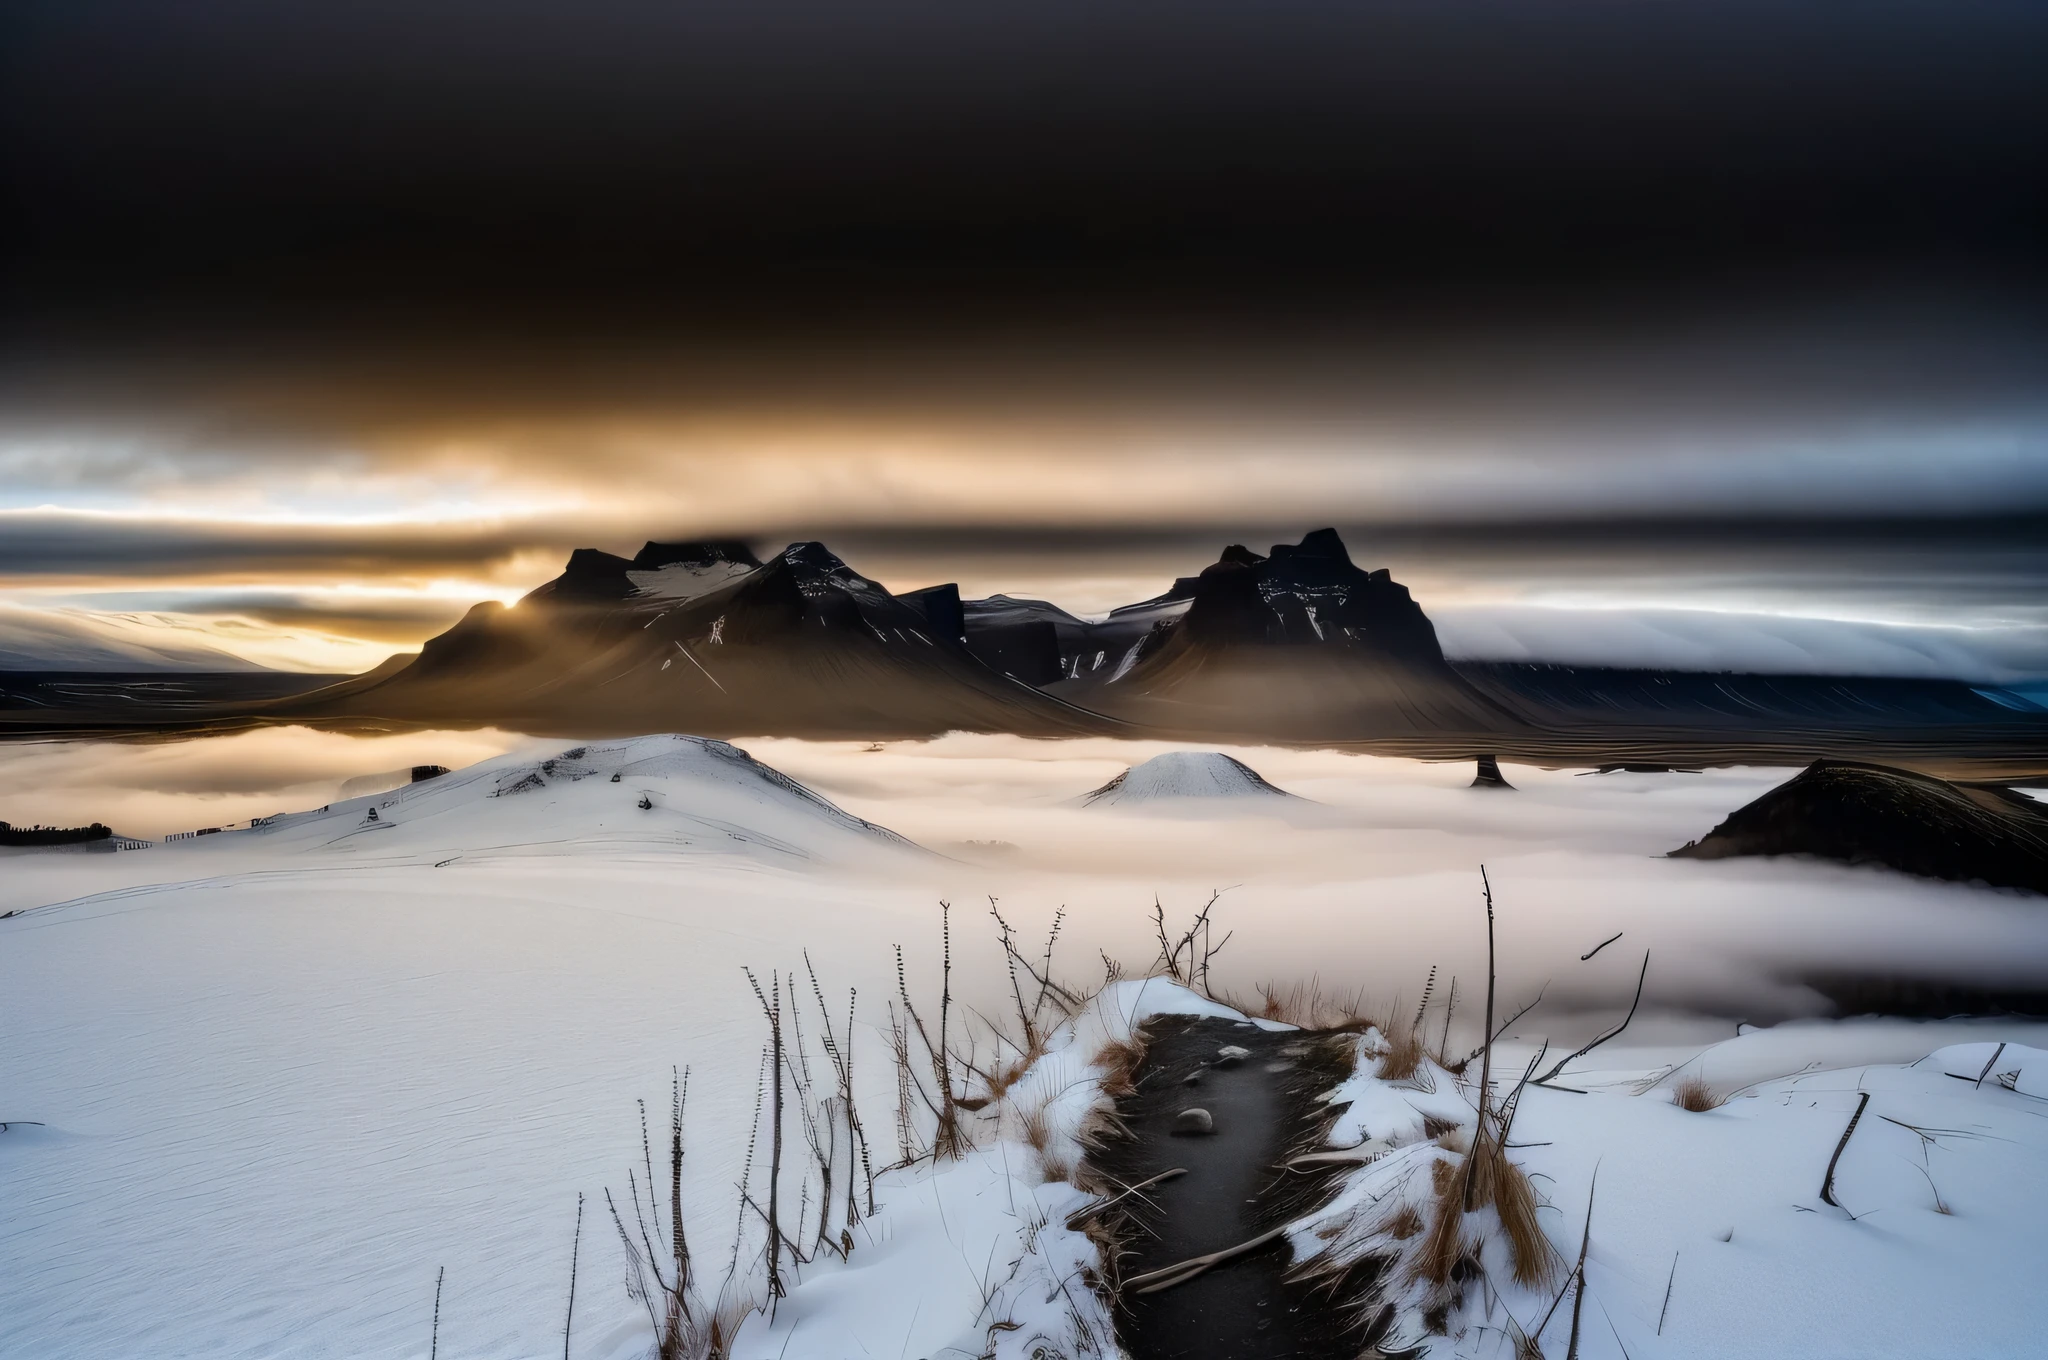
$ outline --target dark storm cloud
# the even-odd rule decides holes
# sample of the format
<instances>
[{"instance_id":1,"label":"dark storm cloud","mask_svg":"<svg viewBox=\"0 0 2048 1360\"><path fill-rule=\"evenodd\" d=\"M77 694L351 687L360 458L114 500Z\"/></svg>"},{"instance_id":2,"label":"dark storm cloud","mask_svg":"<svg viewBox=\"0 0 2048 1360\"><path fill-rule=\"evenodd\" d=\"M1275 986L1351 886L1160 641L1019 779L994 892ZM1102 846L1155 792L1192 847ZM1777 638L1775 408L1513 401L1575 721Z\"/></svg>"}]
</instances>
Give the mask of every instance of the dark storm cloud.
<instances>
[{"instance_id":1,"label":"dark storm cloud","mask_svg":"<svg viewBox=\"0 0 2048 1360\"><path fill-rule=\"evenodd\" d=\"M2035 4L1321 4L827 4L677 5L118 3L12 5L4 34L10 261L27 337L293 332L371 347L406 329L454 343L531 326L566 351L597 336L949 332L1030 321L1237 325L1367 317L1378 327L1479 327L1570 312L1604 322L1729 299L1756 306L1900 289L2035 298L2048 172L2048 12Z\"/></svg>"},{"instance_id":2,"label":"dark storm cloud","mask_svg":"<svg viewBox=\"0 0 2048 1360\"><path fill-rule=\"evenodd\" d=\"M458 575L484 579L524 556L539 582L575 547L596 547L628 555L647 537L672 540L691 536L692 527L569 516L492 523L321 524L117 517L49 510L0 513L0 578L25 587L51 580L114 581L163 580L147 600L99 591L93 607L243 613L281 623L347 614L401 635L420 620L444 616L443 601L337 604L288 588L180 596L177 583L210 577L320 580ZM1374 565L1426 563L1485 574L1570 570L1645 575L1665 567L1725 580L1807 577L1822 569L1875 582L1894 600L1925 605L2048 590L2048 515L2028 514L1874 518L1750 517L1551 519L1413 522L1334 521L1359 561ZM1263 551L1320 523L1298 515L1168 523L1138 519L1073 526L1038 526L990 522L884 525L810 520L733 528L763 552L803 538L822 538L864 571L897 580L979 574L1150 570L1170 575L1192 574L1233 541Z\"/></svg>"},{"instance_id":3,"label":"dark storm cloud","mask_svg":"<svg viewBox=\"0 0 2048 1360\"><path fill-rule=\"evenodd\" d=\"M523 550L569 551L589 530L577 524L311 524L112 516L43 510L0 513L0 577L28 583L36 578L162 577L168 582L203 576L396 577L485 569L505 562Z\"/></svg>"}]
</instances>

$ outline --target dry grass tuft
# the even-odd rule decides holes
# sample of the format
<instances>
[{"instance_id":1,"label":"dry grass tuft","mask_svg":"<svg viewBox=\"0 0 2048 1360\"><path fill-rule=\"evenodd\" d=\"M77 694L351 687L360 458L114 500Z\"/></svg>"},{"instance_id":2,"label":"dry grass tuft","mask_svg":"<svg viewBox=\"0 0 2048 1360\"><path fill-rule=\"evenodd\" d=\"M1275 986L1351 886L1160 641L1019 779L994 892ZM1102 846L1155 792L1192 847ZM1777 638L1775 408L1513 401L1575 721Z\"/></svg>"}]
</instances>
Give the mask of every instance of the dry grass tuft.
<instances>
[{"instance_id":1,"label":"dry grass tuft","mask_svg":"<svg viewBox=\"0 0 2048 1360\"><path fill-rule=\"evenodd\" d=\"M1464 1232L1466 1180L1470 1176L1473 1207L1493 1206L1510 1249L1512 1277L1519 1283L1533 1288L1554 1281L1559 1262L1556 1251L1542 1231L1538 1216L1539 1200L1525 1173L1491 1139L1463 1160L1440 1158L1432 1168L1432 1216L1428 1224L1429 1234L1412 1268L1416 1277L1441 1286L1451 1282L1453 1270L1470 1249ZM1414 1224L1406 1236L1421 1227L1420 1215L1407 1208Z\"/></svg>"},{"instance_id":2,"label":"dry grass tuft","mask_svg":"<svg viewBox=\"0 0 2048 1360\"><path fill-rule=\"evenodd\" d=\"M1050 1145L1051 1131L1043 1107L1035 1109L1020 1111L1020 1131L1026 1144L1042 1155Z\"/></svg>"},{"instance_id":3,"label":"dry grass tuft","mask_svg":"<svg viewBox=\"0 0 2048 1360\"><path fill-rule=\"evenodd\" d=\"M1085 1115L1076 1133L1077 1138L1085 1151L1098 1151L1112 1143L1128 1140L1133 1135L1128 1125L1111 1105L1098 1105Z\"/></svg>"},{"instance_id":4,"label":"dry grass tuft","mask_svg":"<svg viewBox=\"0 0 2048 1360\"><path fill-rule=\"evenodd\" d=\"M1679 1108L1693 1112L1705 1112L1713 1110L1723 1104L1723 1100L1702 1077L1696 1075L1685 1078L1672 1088L1673 1102Z\"/></svg>"},{"instance_id":5,"label":"dry grass tuft","mask_svg":"<svg viewBox=\"0 0 2048 1360\"><path fill-rule=\"evenodd\" d=\"M1299 982L1283 989L1277 982L1258 985L1260 1004L1251 1006L1226 998L1226 1002L1248 1014L1309 1030L1360 1029L1370 1023L1363 991L1347 996L1326 992L1318 978L1311 977L1306 983Z\"/></svg>"},{"instance_id":6,"label":"dry grass tuft","mask_svg":"<svg viewBox=\"0 0 2048 1360\"><path fill-rule=\"evenodd\" d=\"M1145 1048L1137 1041L1122 1041L1110 1040L1091 1059L1091 1066L1098 1072L1103 1093L1111 1099L1119 1099L1135 1091L1135 1074L1144 1057Z\"/></svg>"},{"instance_id":7,"label":"dry grass tuft","mask_svg":"<svg viewBox=\"0 0 2048 1360\"><path fill-rule=\"evenodd\" d=\"M1387 1046L1379 1060L1378 1078L1387 1081L1402 1081L1412 1079L1420 1069L1426 1055L1424 1042L1420 1033L1411 1027L1403 1026L1396 1032L1387 1032Z\"/></svg>"},{"instance_id":8,"label":"dry grass tuft","mask_svg":"<svg viewBox=\"0 0 2048 1360\"><path fill-rule=\"evenodd\" d=\"M994 1101L1003 1099L1007 1093L1045 1052L1043 1040L1035 1037L1026 1049L1017 1055L1010 1063L994 1068L988 1075L987 1082L989 1100Z\"/></svg>"},{"instance_id":9,"label":"dry grass tuft","mask_svg":"<svg viewBox=\"0 0 2048 1360\"><path fill-rule=\"evenodd\" d=\"M1490 1179L1493 1204L1512 1251L1512 1274L1517 1283L1529 1287L1545 1285L1553 1281L1559 1262L1557 1253L1542 1230L1538 1218L1538 1201L1534 1188L1521 1168L1501 1152L1489 1156L1482 1153L1482 1160L1495 1163Z\"/></svg>"},{"instance_id":10,"label":"dry grass tuft","mask_svg":"<svg viewBox=\"0 0 2048 1360\"><path fill-rule=\"evenodd\" d=\"M1427 1236L1411 1268L1416 1277L1439 1286L1450 1284L1453 1270L1468 1250L1464 1231L1463 1180L1460 1164L1447 1159L1438 1159L1432 1170L1432 1210Z\"/></svg>"},{"instance_id":11,"label":"dry grass tuft","mask_svg":"<svg viewBox=\"0 0 2048 1360\"><path fill-rule=\"evenodd\" d=\"M1109 1298L1115 1298L1121 1287L1122 1261L1129 1252L1127 1227L1122 1215L1112 1218L1102 1215L1092 1215L1081 1228L1084 1236L1095 1245L1100 1268L1095 1284Z\"/></svg>"}]
</instances>

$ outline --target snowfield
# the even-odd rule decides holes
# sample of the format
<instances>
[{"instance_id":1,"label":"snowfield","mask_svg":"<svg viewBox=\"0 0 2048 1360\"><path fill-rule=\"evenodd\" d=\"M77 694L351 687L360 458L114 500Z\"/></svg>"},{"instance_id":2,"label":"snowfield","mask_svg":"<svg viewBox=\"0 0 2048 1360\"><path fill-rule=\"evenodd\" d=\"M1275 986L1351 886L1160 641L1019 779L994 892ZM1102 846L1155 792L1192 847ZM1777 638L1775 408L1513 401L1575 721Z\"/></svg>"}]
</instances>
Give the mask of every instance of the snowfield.
<instances>
[{"instance_id":1,"label":"snowfield","mask_svg":"<svg viewBox=\"0 0 2048 1360\"><path fill-rule=\"evenodd\" d=\"M896 1159L888 1021L899 943L921 1009L940 986L940 899L952 902L954 1014L1001 1014L1011 994L983 897L993 894L1029 942L1066 907L1056 964L1093 991L1102 950L1141 969L1153 952L1151 901L1182 922L1218 887L1217 924L1238 934L1217 961L1218 989L1246 999L1267 979L1414 998L1431 964L1460 980L1452 1050L1475 1044L1485 948L1475 866L1486 862L1500 907L1501 1003L1509 1011L1549 987L1496 1052L1495 1079L1511 1080L1545 1037L1555 1060L1616 1018L1649 951L1645 1007L1627 1033L1524 1096L1512 1133L1556 1250L1574 1259L1596 1170L1582 1355L2019 1356L2041 1353L2036 1279L2048 1249L2048 1028L2014 1021L1835 1021L1805 978L1816 969L1901 968L2010 986L2048 980L2048 904L2022 894L1800 861L1687 862L1661 859L1788 772L1588 776L1513 767L1513 794L1466 790L1471 767L1236 747L1229 754L1330 813L1307 825L1238 813L1098 816L1069 800L1169 748L1161 744L953 737L930 743L705 742L661 736L583 746L477 734L384 737L317 777L280 756L286 741L326 757L328 737L257 733L173 745L0 747L0 818L57 821L52 802L155 808L154 834L282 812L266 825L125 853L6 852L0 867L0 1136L0 1356L427 1356L437 1272L445 1268L437 1353L498 1360L560 1354L578 1194L585 1196L571 1354L601 1360L642 1355L651 1337L603 1202L642 1161L638 1100L663 1118L672 1065L690 1067L685 1197L696 1248L715 1277L732 1230L766 1033L742 970L815 972L835 1010L857 989L856 1087L879 1169ZM1027 1103L1070 1135L1098 1097L1089 1065L1108 1025L1203 1002L1155 983L1137 998L1111 988L983 1115L975 1150L957 1163L883 1173L851 1256L807 1267L775 1314L746 1324L738 1354L789 1357L1027 1355L1034 1335L1076 1355L1070 1294L1091 1246L1060 1226L1085 1197L1055 1181L1014 1122ZM1417 1147L1399 1109L1474 1095L1451 1080L1428 1096L1355 1076L1343 1136ZM472 762L446 777L324 807L305 792L369 771L449 759L461 747ZM1433 1354L1512 1355L1500 1318L1473 1313ZM1818 1198L1830 1156L1862 1094L1871 1098L1835 1172L1836 1209ZM1532 1330L1552 1298L1508 1287L1496 1303ZM1671 1087L1696 1075L1725 1103L1701 1114L1674 1106ZM277 758L262 788L187 772Z\"/></svg>"}]
</instances>

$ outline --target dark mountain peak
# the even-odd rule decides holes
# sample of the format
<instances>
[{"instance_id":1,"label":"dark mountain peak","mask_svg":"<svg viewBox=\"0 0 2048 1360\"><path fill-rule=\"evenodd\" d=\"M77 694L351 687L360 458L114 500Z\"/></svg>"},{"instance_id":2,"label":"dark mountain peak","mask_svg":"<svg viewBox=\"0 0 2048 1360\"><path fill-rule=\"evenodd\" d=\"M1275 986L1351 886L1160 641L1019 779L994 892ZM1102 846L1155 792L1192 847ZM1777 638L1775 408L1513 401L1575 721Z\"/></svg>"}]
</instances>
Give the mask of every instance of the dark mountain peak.
<instances>
[{"instance_id":1,"label":"dark mountain peak","mask_svg":"<svg viewBox=\"0 0 2048 1360\"><path fill-rule=\"evenodd\" d=\"M631 562L632 569L646 571L673 565L704 566L724 562L750 567L762 565L747 544L738 540L705 540L673 543L647 542Z\"/></svg>"},{"instance_id":2,"label":"dark mountain peak","mask_svg":"<svg viewBox=\"0 0 2048 1360\"><path fill-rule=\"evenodd\" d=\"M570 599L615 599L624 597L632 588L627 573L635 567L632 561L598 549L580 548L572 552L561 576L532 592L536 597Z\"/></svg>"},{"instance_id":3,"label":"dark mountain peak","mask_svg":"<svg viewBox=\"0 0 2048 1360\"><path fill-rule=\"evenodd\" d=\"M1319 559L1329 561L1346 568L1352 567L1351 559L1337 531L1332 528L1322 528L1306 534L1298 545L1275 544L1269 555L1271 559Z\"/></svg>"},{"instance_id":4,"label":"dark mountain peak","mask_svg":"<svg viewBox=\"0 0 2048 1360\"><path fill-rule=\"evenodd\" d=\"M1267 643L1349 643L1415 660L1442 661L1433 626L1407 592L1384 568L1368 572L1355 566L1335 529L1310 531L1298 544L1276 544L1267 558L1233 544L1193 582L1192 601L1180 625L1192 641L1220 644Z\"/></svg>"},{"instance_id":5,"label":"dark mountain peak","mask_svg":"<svg viewBox=\"0 0 2048 1360\"><path fill-rule=\"evenodd\" d=\"M647 542L631 560L592 547L573 550L561 576L531 592L528 598L544 603L575 604L599 604L626 601L643 592L630 573L642 573L680 566L701 571L727 564L735 571L761 565L743 542L715 541L672 543Z\"/></svg>"},{"instance_id":6,"label":"dark mountain peak","mask_svg":"<svg viewBox=\"0 0 2048 1360\"><path fill-rule=\"evenodd\" d=\"M859 575L820 541L803 541L788 545L772 562L788 569L800 578L832 578L847 584L858 583L880 589L879 585Z\"/></svg>"}]
</instances>

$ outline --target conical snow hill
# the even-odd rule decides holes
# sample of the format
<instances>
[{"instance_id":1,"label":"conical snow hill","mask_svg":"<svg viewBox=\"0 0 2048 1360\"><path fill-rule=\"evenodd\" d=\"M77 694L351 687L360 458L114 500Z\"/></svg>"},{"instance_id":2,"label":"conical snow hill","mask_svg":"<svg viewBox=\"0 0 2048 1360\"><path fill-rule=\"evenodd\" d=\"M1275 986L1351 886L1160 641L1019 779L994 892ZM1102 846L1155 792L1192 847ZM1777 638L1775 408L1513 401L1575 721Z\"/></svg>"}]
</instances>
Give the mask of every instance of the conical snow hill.
<instances>
[{"instance_id":1,"label":"conical snow hill","mask_svg":"<svg viewBox=\"0 0 2048 1360\"><path fill-rule=\"evenodd\" d=\"M1168 752L1133 767L1080 799L1081 806L1137 806L1149 804L1178 805L1195 801L1298 800L1270 783L1247 765L1220 752Z\"/></svg>"}]
</instances>

